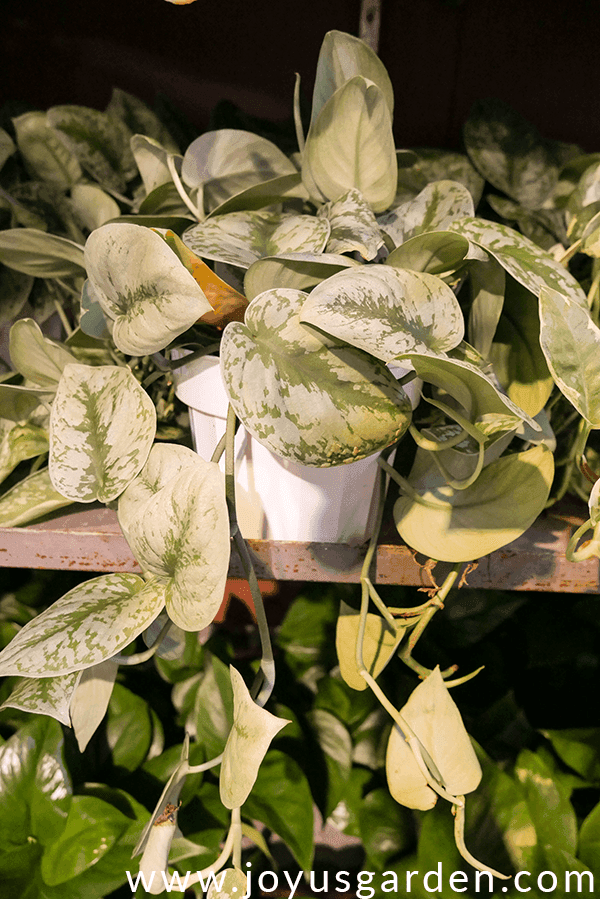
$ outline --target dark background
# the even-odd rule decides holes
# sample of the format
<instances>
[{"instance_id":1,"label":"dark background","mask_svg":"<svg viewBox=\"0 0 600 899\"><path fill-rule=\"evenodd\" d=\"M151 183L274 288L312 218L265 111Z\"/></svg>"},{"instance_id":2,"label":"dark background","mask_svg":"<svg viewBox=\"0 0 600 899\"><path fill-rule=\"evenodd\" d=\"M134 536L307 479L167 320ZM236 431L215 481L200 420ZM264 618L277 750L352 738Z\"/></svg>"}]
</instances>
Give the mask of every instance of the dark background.
<instances>
[{"instance_id":1,"label":"dark background","mask_svg":"<svg viewBox=\"0 0 600 899\"><path fill-rule=\"evenodd\" d=\"M334 28L358 34L360 0L306 0L300 4L282 0L201 0L182 7L160 0L15 0L3 6L0 34L0 99L42 108L61 102L104 108L114 84L152 103L161 91L186 114L197 129L204 129L217 102L227 98L252 115L282 121L290 116L295 72L300 72L306 96L310 98L314 69L324 32ZM509 102L549 137L578 143L586 150L600 149L600 5L594 0L383 0L380 54L392 78L396 95L395 127L398 146L460 147L461 126L473 101L491 95Z\"/></svg>"}]
</instances>

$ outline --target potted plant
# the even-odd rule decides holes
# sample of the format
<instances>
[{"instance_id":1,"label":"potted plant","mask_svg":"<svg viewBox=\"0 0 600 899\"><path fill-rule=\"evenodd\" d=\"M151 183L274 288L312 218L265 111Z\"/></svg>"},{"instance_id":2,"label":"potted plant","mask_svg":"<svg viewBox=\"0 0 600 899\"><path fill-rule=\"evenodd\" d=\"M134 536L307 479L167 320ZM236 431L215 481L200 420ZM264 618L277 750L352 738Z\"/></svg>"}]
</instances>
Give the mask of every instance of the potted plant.
<instances>
[{"instance_id":1,"label":"potted plant","mask_svg":"<svg viewBox=\"0 0 600 899\"><path fill-rule=\"evenodd\" d=\"M0 654L0 674L21 677L5 705L44 712L73 727L83 749L104 715L118 668L184 652L187 638L210 625L222 600L232 540L246 567L255 605L262 657L251 685L231 667L229 729L220 752L194 763L186 741L138 846L142 872L152 892L162 892L185 778L219 767L221 801L231 818L223 850L195 877L198 883L223 870L228 889L250 889L241 859L242 815L271 741L290 720L266 710L276 680L268 625L236 506L236 422L242 422L246 451L273 453L281 469L302 465L328 477L366 463L397 482L394 522L402 539L419 554L452 565L442 584L419 607L388 606L368 577L383 514L387 477L372 483L374 520L335 534L338 539L371 537L362 573L361 607L341 606L336 639L341 678L352 690L372 692L391 723L385 765L391 795L406 807L429 810L441 796L453 806L456 844L464 860L493 877L507 877L470 853L465 843L465 795L477 790L482 770L449 690L472 677L421 665L412 655L418 640L467 564L511 542L529 528L551 498L564 492L580 468L595 478L585 454L589 433L600 425L597 395L598 232L597 161L572 148L537 139L528 126L499 105L477 107L464 130L468 156L440 151L395 150L392 133L393 91L383 65L365 43L333 31L325 37L318 63L310 123L305 134L297 91L293 101L299 152L290 159L265 138L231 128L202 135L181 155L159 121L140 103L118 91L105 114L69 105L18 117L1 144L10 182L2 207L12 226L0 232L0 258L8 318L18 317L9 334L12 366L0 385L5 476L25 460L49 458L0 497L0 521L15 525L73 502L103 502L115 508L143 575L110 574L81 583L21 630ZM193 378L207 368L221 378L229 405L213 447L199 455L187 445L177 419L167 419L175 387L202 412L204 396ZM397 654L423 680L399 708L376 679ZM68 333L62 341L45 336L32 316L20 317L27 301L40 320L55 309ZM506 196L488 196L488 218L476 215L485 179ZM581 276L587 295L567 264L578 251L591 258ZM578 549L579 532L570 551L574 559L597 550L597 539ZM556 440L567 459L554 489ZM589 527L598 528L598 498L593 488ZM515 144L506 154L505 131ZM149 648L133 647L142 635Z\"/></svg>"}]
</instances>

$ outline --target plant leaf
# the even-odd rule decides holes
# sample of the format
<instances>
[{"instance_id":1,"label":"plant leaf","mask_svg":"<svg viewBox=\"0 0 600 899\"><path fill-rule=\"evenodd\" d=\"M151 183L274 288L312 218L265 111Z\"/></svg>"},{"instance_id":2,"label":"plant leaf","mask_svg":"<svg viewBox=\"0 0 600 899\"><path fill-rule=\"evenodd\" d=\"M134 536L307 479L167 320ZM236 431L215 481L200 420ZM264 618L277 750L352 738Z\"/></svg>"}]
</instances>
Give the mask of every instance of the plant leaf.
<instances>
[{"instance_id":1,"label":"plant leaf","mask_svg":"<svg viewBox=\"0 0 600 899\"><path fill-rule=\"evenodd\" d=\"M105 191L97 185L81 183L74 185L71 191L71 203L78 218L85 228L92 231L109 221L120 216L120 209L115 200Z\"/></svg>"},{"instance_id":2,"label":"plant leaf","mask_svg":"<svg viewBox=\"0 0 600 899\"><path fill-rule=\"evenodd\" d=\"M275 288L292 288L300 290L307 290L339 271L349 268L356 268L361 264L350 257L327 253L316 254L308 253L288 253L263 257L253 263L246 272L244 279L244 292L249 301L268 289Z\"/></svg>"},{"instance_id":3,"label":"plant leaf","mask_svg":"<svg viewBox=\"0 0 600 899\"><path fill-rule=\"evenodd\" d=\"M392 443L403 434L410 420L410 401L391 373L380 363L341 341L327 338L300 323L300 313L307 295L299 290L269 290L253 300L246 313L246 325L234 321L225 328L221 344L222 372L230 401L249 432L276 454L307 465L326 466L363 458Z\"/></svg>"},{"instance_id":4,"label":"plant leaf","mask_svg":"<svg viewBox=\"0 0 600 899\"><path fill-rule=\"evenodd\" d=\"M405 271L388 266L367 266L340 272L316 286L302 307L301 320L312 325L365 351L386 363L406 352L432 350L440 352L452 349L462 340L464 331L462 311L452 290L439 278L430 274Z\"/></svg>"},{"instance_id":5,"label":"plant leaf","mask_svg":"<svg viewBox=\"0 0 600 899\"><path fill-rule=\"evenodd\" d=\"M10 528L26 524L44 515L70 505L73 502L54 489L51 482L48 469L45 468L30 475L5 492L0 498L0 527Z\"/></svg>"},{"instance_id":6,"label":"plant leaf","mask_svg":"<svg viewBox=\"0 0 600 899\"><path fill-rule=\"evenodd\" d=\"M366 689L367 683L359 673L356 661L356 647L359 629L360 614L342 600L336 630L336 648L342 679L353 689L362 691ZM402 639L404 628L399 625L397 634L394 634L381 616L368 612L363 647L363 659L367 670L375 679L382 672L394 654Z\"/></svg>"},{"instance_id":7,"label":"plant leaf","mask_svg":"<svg viewBox=\"0 0 600 899\"><path fill-rule=\"evenodd\" d=\"M475 483L463 490L455 490L448 486L427 452L419 450L409 478L410 483L420 495L420 500L402 495L394 504L394 517L400 536L409 546L431 558L454 562L474 560L488 554L513 541L527 530L543 509L549 494L554 471L553 455L543 444L523 452L503 457L485 467Z\"/></svg>"},{"instance_id":8,"label":"plant leaf","mask_svg":"<svg viewBox=\"0 0 600 899\"><path fill-rule=\"evenodd\" d=\"M82 502L110 502L118 496L140 471L146 460L155 436L156 414L154 404L129 369L112 366L90 366L70 364L65 367L53 404L50 419L50 446L49 469L53 486L70 499Z\"/></svg>"},{"instance_id":9,"label":"plant leaf","mask_svg":"<svg viewBox=\"0 0 600 899\"><path fill-rule=\"evenodd\" d=\"M392 204L395 196L398 170L393 138L391 115L382 91L375 83L358 76L347 81L327 101L310 128L302 159L302 174L304 183L313 201L336 200L350 189L355 188L360 192L374 212L382 212ZM315 186L319 196L313 196Z\"/></svg>"},{"instance_id":10,"label":"plant leaf","mask_svg":"<svg viewBox=\"0 0 600 899\"><path fill-rule=\"evenodd\" d=\"M49 183L65 192L81 179L82 171L76 156L63 142L49 124L46 112L33 111L20 115L12 120L20 152L26 162L27 166L36 178Z\"/></svg>"},{"instance_id":11,"label":"plant leaf","mask_svg":"<svg viewBox=\"0 0 600 899\"><path fill-rule=\"evenodd\" d=\"M355 189L351 189L337 200L329 203L320 208L318 214L327 218L330 223L331 230L326 249L328 253L335 254L358 252L364 260L373 260L380 249L385 245L379 225L369 205L359 191Z\"/></svg>"},{"instance_id":12,"label":"plant leaf","mask_svg":"<svg viewBox=\"0 0 600 899\"><path fill-rule=\"evenodd\" d=\"M105 715L113 691L113 687L119 666L117 662L111 659L106 660L83 671L73 693L70 704L70 720L63 723L71 723L76 737L80 752L84 752L87 745Z\"/></svg>"},{"instance_id":13,"label":"plant leaf","mask_svg":"<svg viewBox=\"0 0 600 899\"><path fill-rule=\"evenodd\" d=\"M27 275L40 278L79 277L85 274L83 247L69 239L28 227L0 231L0 262L12 269Z\"/></svg>"},{"instance_id":14,"label":"plant leaf","mask_svg":"<svg viewBox=\"0 0 600 899\"><path fill-rule=\"evenodd\" d=\"M49 339L44 336L38 324L32 318L22 318L15 322L11 328L9 340L9 351L14 368L25 378L38 386L55 389L61 377L65 366L77 362L76 358L64 346Z\"/></svg>"},{"instance_id":15,"label":"plant leaf","mask_svg":"<svg viewBox=\"0 0 600 899\"><path fill-rule=\"evenodd\" d=\"M593 428L600 428L600 374L598 370L598 354L600 350L600 330L591 317L589 311L556 290L546 288L541 291L539 299L540 321L540 344L555 383L566 397Z\"/></svg>"},{"instance_id":16,"label":"plant leaf","mask_svg":"<svg viewBox=\"0 0 600 899\"><path fill-rule=\"evenodd\" d=\"M70 727L71 722L69 710L71 700L81 676L81 671L61 676L37 678L22 678L12 691L9 697L0 707L1 709L10 707L37 714L49 715L65 725Z\"/></svg>"},{"instance_id":17,"label":"plant leaf","mask_svg":"<svg viewBox=\"0 0 600 899\"><path fill-rule=\"evenodd\" d=\"M244 804L256 780L261 763L273 738L290 721L275 716L255 703L240 673L232 665L230 668L233 697L234 718L233 725L224 750L219 782L221 800L227 809L237 808Z\"/></svg>"},{"instance_id":18,"label":"plant leaf","mask_svg":"<svg viewBox=\"0 0 600 899\"><path fill-rule=\"evenodd\" d=\"M151 584L146 585L139 576L130 574L110 574L91 579L75 587L46 610L23 627L11 642L0 654L0 671L3 675L14 674L30 677L50 677L56 675L64 675L90 667L111 657L127 645L151 623L164 606L164 596Z\"/></svg>"},{"instance_id":19,"label":"plant leaf","mask_svg":"<svg viewBox=\"0 0 600 899\"><path fill-rule=\"evenodd\" d=\"M391 251L384 263L396 268L428 273L441 276L455 271L463 266L466 260L473 258L473 251L484 254L481 250L460 235L447 231L430 231L411 238ZM383 224L381 229L386 231Z\"/></svg>"},{"instance_id":20,"label":"plant leaf","mask_svg":"<svg viewBox=\"0 0 600 899\"><path fill-rule=\"evenodd\" d=\"M2 265L0 265L0 326L11 322L16 319L27 301L32 289L34 281L33 277Z\"/></svg>"},{"instance_id":21,"label":"plant leaf","mask_svg":"<svg viewBox=\"0 0 600 899\"><path fill-rule=\"evenodd\" d=\"M378 219L380 227L390 236L396 247L400 246L403 242L417 235L431 231L445 231L451 222L474 214L473 199L466 187L458 182L447 180L431 182L414 198L394 207Z\"/></svg>"},{"instance_id":22,"label":"plant leaf","mask_svg":"<svg viewBox=\"0 0 600 899\"><path fill-rule=\"evenodd\" d=\"M213 620L223 600L229 564L230 544L229 523L223 478L218 465L195 456L193 463L171 478L144 503L127 525L128 541L142 568L156 576L163 587L167 611L175 624L187 631L201 630Z\"/></svg>"},{"instance_id":23,"label":"plant leaf","mask_svg":"<svg viewBox=\"0 0 600 899\"><path fill-rule=\"evenodd\" d=\"M85 249L85 261L89 279L105 314L114 319L113 338L119 349L131 355L146 355L162 349L206 313L211 312L211 306L193 277L181 263L174 252L158 234L141 226L127 223L105 224L93 232L88 239Z\"/></svg>"}]
</instances>

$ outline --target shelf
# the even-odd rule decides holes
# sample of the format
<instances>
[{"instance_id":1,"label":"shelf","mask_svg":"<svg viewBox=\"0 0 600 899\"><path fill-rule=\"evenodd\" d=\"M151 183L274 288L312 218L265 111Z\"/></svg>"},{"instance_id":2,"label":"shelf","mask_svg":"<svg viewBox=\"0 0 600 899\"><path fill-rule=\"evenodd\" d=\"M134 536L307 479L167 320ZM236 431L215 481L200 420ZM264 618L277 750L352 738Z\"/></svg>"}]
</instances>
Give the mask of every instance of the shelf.
<instances>
[{"instance_id":1,"label":"shelf","mask_svg":"<svg viewBox=\"0 0 600 899\"><path fill-rule=\"evenodd\" d=\"M66 569L93 572L140 572L139 568L119 528L115 513L103 506L72 506L72 511L26 527L0 529L0 567ZM561 505L548 511L519 539L482 559L468 576L467 585L474 588L585 593L594 593L600 590L600 561L594 558L581 563L569 563L564 556L570 534L583 520L585 507ZM358 582L366 546L354 547L344 545L250 540L249 544L254 557L258 578L285 581ZM378 548L373 580L380 584L431 586L430 576L411 551L390 533L385 533ZM230 577L243 577L243 570L237 555L232 553ZM439 583L446 567L440 562L434 572Z\"/></svg>"}]
</instances>

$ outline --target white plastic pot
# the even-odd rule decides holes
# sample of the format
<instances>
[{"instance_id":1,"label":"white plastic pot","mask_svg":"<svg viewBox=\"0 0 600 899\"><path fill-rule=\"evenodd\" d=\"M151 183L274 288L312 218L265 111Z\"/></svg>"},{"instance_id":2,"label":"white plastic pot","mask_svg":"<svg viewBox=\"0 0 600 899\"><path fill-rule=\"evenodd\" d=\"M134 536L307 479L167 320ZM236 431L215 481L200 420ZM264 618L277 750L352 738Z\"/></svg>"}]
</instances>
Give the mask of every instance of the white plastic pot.
<instances>
[{"instance_id":1,"label":"white plastic pot","mask_svg":"<svg viewBox=\"0 0 600 899\"><path fill-rule=\"evenodd\" d=\"M358 545L368 539L372 531L376 509L375 487L381 474L376 454L359 461L328 468L317 468L288 461L277 456L248 434L241 424L235 438L236 498L237 516L241 531L245 538L287 541L344 543ZM174 370L177 397L189 407L192 433L196 452L208 461L225 431L228 401L221 375L219 358L206 356Z\"/></svg>"}]
</instances>

